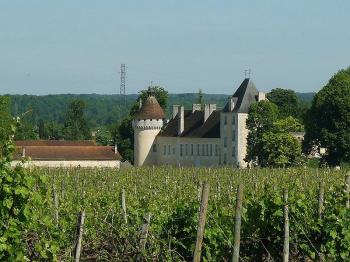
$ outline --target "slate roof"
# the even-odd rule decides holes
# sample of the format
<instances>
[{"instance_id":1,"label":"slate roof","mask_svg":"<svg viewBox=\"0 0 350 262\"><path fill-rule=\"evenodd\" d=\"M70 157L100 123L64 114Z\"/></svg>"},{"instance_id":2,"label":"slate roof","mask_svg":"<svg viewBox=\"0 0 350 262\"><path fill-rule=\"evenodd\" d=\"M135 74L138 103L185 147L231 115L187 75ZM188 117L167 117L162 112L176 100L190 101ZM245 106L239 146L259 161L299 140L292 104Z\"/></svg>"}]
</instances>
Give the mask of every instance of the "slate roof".
<instances>
[{"instance_id":1,"label":"slate roof","mask_svg":"<svg viewBox=\"0 0 350 262\"><path fill-rule=\"evenodd\" d=\"M114 147L110 146L17 146L15 156L14 154L14 159L19 160L22 156L23 148L25 148L25 156L31 158L32 160L49 161L78 160L76 161L83 160L101 161L112 160L121 160L122 158L118 151L115 155Z\"/></svg>"},{"instance_id":2,"label":"slate roof","mask_svg":"<svg viewBox=\"0 0 350 262\"><path fill-rule=\"evenodd\" d=\"M257 102L258 100L258 95L259 93L253 82L248 78L246 78L241 84L234 94L231 96L234 98L235 102L235 106L233 112L242 113L248 113L249 107L253 102ZM228 112L228 103L227 103L223 110L224 112Z\"/></svg>"},{"instance_id":3,"label":"slate roof","mask_svg":"<svg viewBox=\"0 0 350 262\"><path fill-rule=\"evenodd\" d=\"M196 111L192 114L192 110L185 110L184 115L184 130L180 137L185 137L208 138L220 138L220 111L214 111L209 117L204 124L204 111ZM166 137L178 137L178 131L179 113L175 118L171 119L164 129L157 136Z\"/></svg>"},{"instance_id":4,"label":"slate roof","mask_svg":"<svg viewBox=\"0 0 350 262\"><path fill-rule=\"evenodd\" d=\"M135 118L136 120L153 119L163 119L165 118L165 114L163 110L159 104L156 98L152 95L150 95L135 116L134 120Z\"/></svg>"}]
</instances>

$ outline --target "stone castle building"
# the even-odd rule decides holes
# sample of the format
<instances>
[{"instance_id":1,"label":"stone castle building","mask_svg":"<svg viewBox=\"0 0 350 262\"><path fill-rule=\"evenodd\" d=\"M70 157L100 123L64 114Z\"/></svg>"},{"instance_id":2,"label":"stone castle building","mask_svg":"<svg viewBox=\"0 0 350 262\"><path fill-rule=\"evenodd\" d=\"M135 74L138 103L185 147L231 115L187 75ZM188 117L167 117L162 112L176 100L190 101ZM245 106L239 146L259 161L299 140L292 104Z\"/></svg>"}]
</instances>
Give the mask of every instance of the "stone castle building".
<instances>
[{"instance_id":1,"label":"stone castle building","mask_svg":"<svg viewBox=\"0 0 350 262\"><path fill-rule=\"evenodd\" d=\"M216 104L205 104L203 109L200 104L193 104L191 110L184 110L184 106L173 105L172 116L170 120L166 120L164 112L158 103L155 97L150 93L147 99L140 108L133 121L134 137L134 166L152 165L193 166L213 166L226 165L242 167L246 167L247 163L244 160L247 148L247 139L248 131L246 127L246 122L249 106L253 103L265 99L265 94L258 91L252 81L247 77L232 96L228 98L228 101L223 109L217 109Z\"/></svg>"}]
</instances>

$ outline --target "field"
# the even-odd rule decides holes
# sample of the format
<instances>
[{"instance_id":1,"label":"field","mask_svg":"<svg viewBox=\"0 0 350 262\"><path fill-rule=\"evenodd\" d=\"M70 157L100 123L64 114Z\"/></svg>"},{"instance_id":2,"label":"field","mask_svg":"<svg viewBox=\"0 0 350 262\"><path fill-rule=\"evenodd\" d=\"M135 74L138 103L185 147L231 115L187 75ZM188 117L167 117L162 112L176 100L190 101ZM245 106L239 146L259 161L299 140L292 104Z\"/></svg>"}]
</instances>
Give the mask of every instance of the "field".
<instances>
[{"instance_id":1,"label":"field","mask_svg":"<svg viewBox=\"0 0 350 262\"><path fill-rule=\"evenodd\" d=\"M58 254L58 258L63 261L73 261L77 236L78 216L83 210L85 214L81 247L81 261L119 261L132 260L163 261L187 261L192 260L196 239L202 188L202 181L208 181L210 188L202 252L202 260L207 261L231 261L234 239L234 229L236 198L236 191L239 184L243 186L243 203L240 248L240 261L282 261L284 234L284 208L288 202L290 231L289 257L291 261L310 261L317 260L321 257L327 261L344 260L350 257L350 210L346 207L348 200L348 193L344 188L346 172L326 169L260 169L242 170L226 168L212 169L170 168L169 167L114 170L92 170L80 169L62 170L33 169L32 173L44 175L47 179L47 205L37 207L38 220L46 222L27 233L28 250L42 237L56 243L51 249ZM283 189L288 189L289 196L286 204L283 199Z\"/></svg>"}]
</instances>

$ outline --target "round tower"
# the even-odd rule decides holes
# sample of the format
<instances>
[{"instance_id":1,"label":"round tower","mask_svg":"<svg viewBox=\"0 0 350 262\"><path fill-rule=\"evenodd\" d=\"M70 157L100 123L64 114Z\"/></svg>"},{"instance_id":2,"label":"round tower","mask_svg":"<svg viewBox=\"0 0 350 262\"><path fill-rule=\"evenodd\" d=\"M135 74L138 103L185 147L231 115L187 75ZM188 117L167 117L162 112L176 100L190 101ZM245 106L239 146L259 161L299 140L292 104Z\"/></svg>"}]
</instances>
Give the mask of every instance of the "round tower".
<instances>
[{"instance_id":1,"label":"round tower","mask_svg":"<svg viewBox=\"0 0 350 262\"><path fill-rule=\"evenodd\" d=\"M132 124L134 131L134 166L152 165L156 163L156 149L154 144L156 137L160 131L163 126L163 121L165 117L164 111L159 104L157 100L149 89L147 100L141 105L139 110L135 116Z\"/></svg>"}]
</instances>

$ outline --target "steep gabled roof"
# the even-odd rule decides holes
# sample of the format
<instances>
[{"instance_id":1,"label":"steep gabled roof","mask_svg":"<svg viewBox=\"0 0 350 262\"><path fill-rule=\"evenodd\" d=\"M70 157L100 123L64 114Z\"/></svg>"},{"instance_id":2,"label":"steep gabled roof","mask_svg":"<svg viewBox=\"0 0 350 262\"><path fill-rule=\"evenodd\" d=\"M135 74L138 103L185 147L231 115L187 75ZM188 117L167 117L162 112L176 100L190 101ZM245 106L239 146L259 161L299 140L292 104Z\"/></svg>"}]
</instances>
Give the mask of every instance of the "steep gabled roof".
<instances>
[{"instance_id":1,"label":"steep gabled roof","mask_svg":"<svg viewBox=\"0 0 350 262\"><path fill-rule=\"evenodd\" d=\"M184 115L184 130L180 137L185 137L208 138L220 138L220 111L214 111L209 117L204 124L204 111L196 111L192 113L192 110L185 110ZM178 137L179 114L177 114L175 118L171 119L164 129L160 132L158 136L165 137Z\"/></svg>"},{"instance_id":2,"label":"steep gabled roof","mask_svg":"<svg viewBox=\"0 0 350 262\"><path fill-rule=\"evenodd\" d=\"M241 84L234 94L231 96L234 98L235 102L235 106L233 112L242 113L248 113L249 108L251 104L258 101L258 95L259 93L253 82L248 78L246 78ZM223 111L227 112L228 110L228 102L223 110Z\"/></svg>"},{"instance_id":3,"label":"steep gabled roof","mask_svg":"<svg viewBox=\"0 0 350 262\"><path fill-rule=\"evenodd\" d=\"M165 118L165 115L163 110L159 104L156 98L152 95L150 95L135 116L134 119L138 120L151 119L161 119Z\"/></svg>"}]
</instances>

